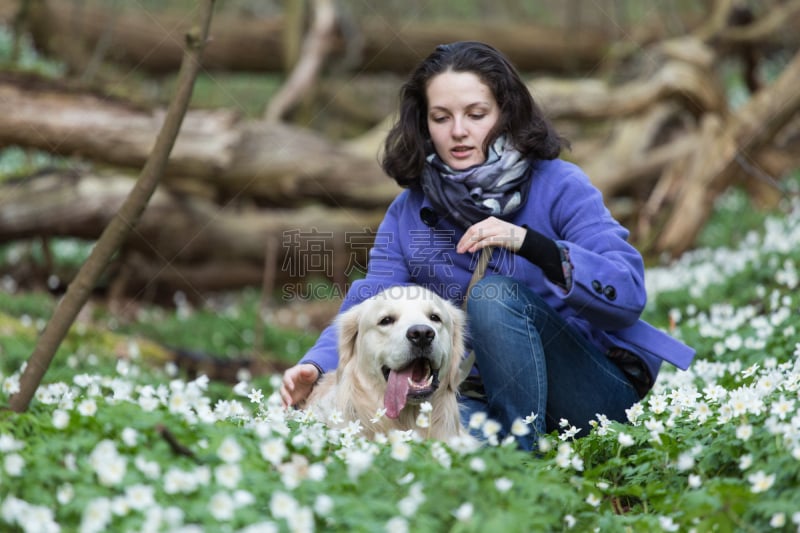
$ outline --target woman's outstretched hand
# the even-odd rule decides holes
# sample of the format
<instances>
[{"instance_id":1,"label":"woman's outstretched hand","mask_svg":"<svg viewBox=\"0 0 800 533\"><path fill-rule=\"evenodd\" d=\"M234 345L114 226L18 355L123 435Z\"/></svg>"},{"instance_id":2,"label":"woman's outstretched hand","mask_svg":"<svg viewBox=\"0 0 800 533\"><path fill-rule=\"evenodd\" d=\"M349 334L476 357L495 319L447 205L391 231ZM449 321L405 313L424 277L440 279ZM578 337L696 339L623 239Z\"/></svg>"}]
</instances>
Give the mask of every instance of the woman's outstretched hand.
<instances>
[{"instance_id":1,"label":"woman's outstretched hand","mask_svg":"<svg viewBox=\"0 0 800 533\"><path fill-rule=\"evenodd\" d=\"M280 392L284 407L290 407L296 405L306 399L309 395L313 387L320 376L317 367L311 364L306 363L302 363L289 368L285 371L283 377Z\"/></svg>"}]
</instances>

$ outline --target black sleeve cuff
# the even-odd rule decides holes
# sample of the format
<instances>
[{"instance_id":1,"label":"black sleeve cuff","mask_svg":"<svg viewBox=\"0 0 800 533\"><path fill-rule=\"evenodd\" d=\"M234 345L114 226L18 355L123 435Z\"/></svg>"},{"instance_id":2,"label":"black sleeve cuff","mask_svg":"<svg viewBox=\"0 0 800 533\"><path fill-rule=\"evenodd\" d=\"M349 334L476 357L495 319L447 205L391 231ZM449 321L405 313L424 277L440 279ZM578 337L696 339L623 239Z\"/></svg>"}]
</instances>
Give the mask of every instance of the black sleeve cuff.
<instances>
[{"instance_id":1,"label":"black sleeve cuff","mask_svg":"<svg viewBox=\"0 0 800 533\"><path fill-rule=\"evenodd\" d=\"M527 230L522 244L516 255L523 257L541 268L545 276L552 282L561 285L565 284L565 278L562 266L561 253L555 241L530 228L523 226Z\"/></svg>"}]
</instances>

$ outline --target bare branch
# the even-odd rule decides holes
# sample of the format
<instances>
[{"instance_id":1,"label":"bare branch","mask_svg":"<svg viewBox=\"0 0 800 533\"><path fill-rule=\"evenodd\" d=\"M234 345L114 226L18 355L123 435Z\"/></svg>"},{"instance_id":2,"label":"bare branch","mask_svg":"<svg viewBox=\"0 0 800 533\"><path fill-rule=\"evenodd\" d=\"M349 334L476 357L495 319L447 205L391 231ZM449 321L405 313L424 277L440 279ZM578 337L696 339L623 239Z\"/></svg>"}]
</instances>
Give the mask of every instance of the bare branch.
<instances>
[{"instance_id":1,"label":"bare branch","mask_svg":"<svg viewBox=\"0 0 800 533\"><path fill-rule=\"evenodd\" d=\"M25 411L49 366L58 348L106 267L113 254L117 251L139 219L164 172L169 155L179 131L190 100L195 80L200 67L200 58L207 39L215 0L206 0L201 11L200 26L195 32L187 35L186 51L179 75L177 89L154 147L134 187L120 210L108 225L74 280L70 284L39 339L20 379L20 391L10 398L10 408L17 412Z\"/></svg>"},{"instance_id":2,"label":"bare branch","mask_svg":"<svg viewBox=\"0 0 800 533\"><path fill-rule=\"evenodd\" d=\"M280 121L313 87L325 60L333 47L336 16L336 10L332 0L315 0L313 4L314 22L303 44L300 58L288 79L281 89L273 96L263 118L269 122Z\"/></svg>"}]
</instances>

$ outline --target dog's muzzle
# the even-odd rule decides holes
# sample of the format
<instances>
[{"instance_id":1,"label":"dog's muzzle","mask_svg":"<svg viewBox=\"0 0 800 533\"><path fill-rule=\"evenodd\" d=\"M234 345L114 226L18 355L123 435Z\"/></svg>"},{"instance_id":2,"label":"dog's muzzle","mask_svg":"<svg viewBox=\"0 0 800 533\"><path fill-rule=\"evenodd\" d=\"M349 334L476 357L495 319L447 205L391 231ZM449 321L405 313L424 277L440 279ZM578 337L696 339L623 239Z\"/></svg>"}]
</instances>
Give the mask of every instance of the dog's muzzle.
<instances>
[{"instance_id":1,"label":"dog's muzzle","mask_svg":"<svg viewBox=\"0 0 800 533\"><path fill-rule=\"evenodd\" d=\"M415 325L408 328L406 336L411 345L410 350L411 361L401 368L393 369L385 366L382 370L387 383L387 390L384 397L387 414L390 418L396 418L406 403L418 404L428 400L439 387L439 368L434 368L432 358L432 345L436 334L434 329L426 325Z\"/></svg>"}]
</instances>

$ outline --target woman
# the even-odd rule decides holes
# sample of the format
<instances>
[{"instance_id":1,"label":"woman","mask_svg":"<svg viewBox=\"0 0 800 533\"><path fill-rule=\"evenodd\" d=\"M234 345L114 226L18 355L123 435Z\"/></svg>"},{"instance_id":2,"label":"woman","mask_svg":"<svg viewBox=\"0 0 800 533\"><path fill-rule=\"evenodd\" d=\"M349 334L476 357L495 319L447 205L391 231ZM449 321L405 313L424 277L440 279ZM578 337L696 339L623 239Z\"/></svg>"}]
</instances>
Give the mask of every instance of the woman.
<instances>
[{"instance_id":1,"label":"woman","mask_svg":"<svg viewBox=\"0 0 800 533\"><path fill-rule=\"evenodd\" d=\"M503 438L517 419L533 419L534 431L516 438L521 449L532 449L538 435L556 429L563 418L588 434L589 423L598 413L623 422L626 410L648 392L664 358L685 369L695 351L639 320L646 301L642 256L627 242L628 232L610 216L600 194L580 168L558 158L565 143L539 109L512 64L494 48L479 42L459 42L440 46L417 67L401 90L399 119L387 136L382 163L384 171L406 189L391 205L379 229L366 277L352 284L343 304L343 310L393 284L417 283L457 302L467 299L468 334L475 357L474 368L462 387L463 420L481 410L503 426ZM286 405L294 405L306 397L321 373L335 369L337 361L335 331L329 326L302 360L284 373L281 394ZM469 281L483 250L492 252L484 277L467 292Z\"/></svg>"}]
</instances>

